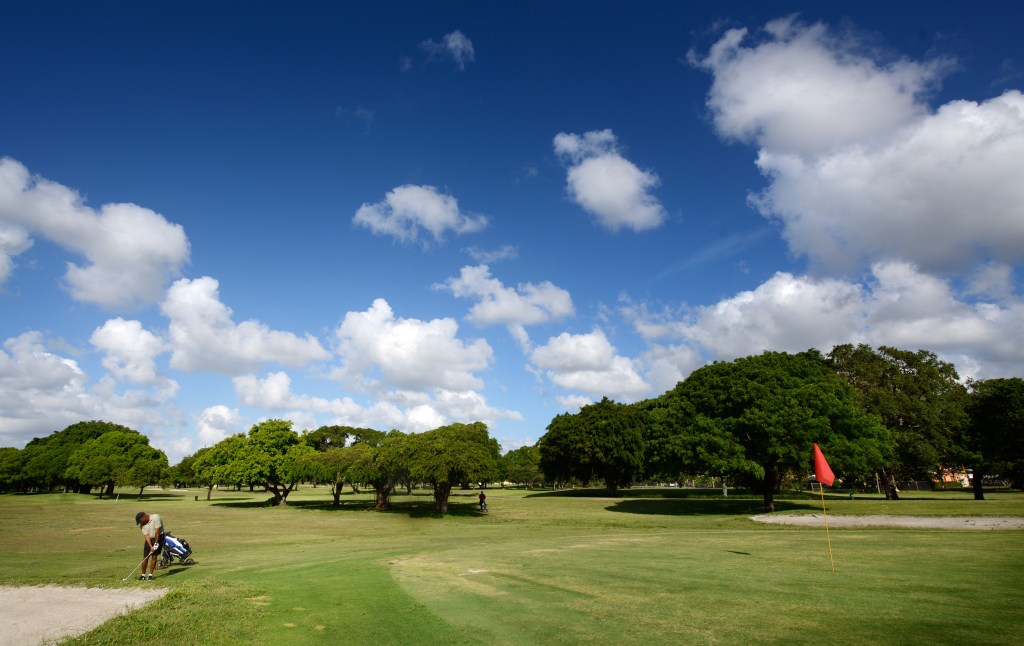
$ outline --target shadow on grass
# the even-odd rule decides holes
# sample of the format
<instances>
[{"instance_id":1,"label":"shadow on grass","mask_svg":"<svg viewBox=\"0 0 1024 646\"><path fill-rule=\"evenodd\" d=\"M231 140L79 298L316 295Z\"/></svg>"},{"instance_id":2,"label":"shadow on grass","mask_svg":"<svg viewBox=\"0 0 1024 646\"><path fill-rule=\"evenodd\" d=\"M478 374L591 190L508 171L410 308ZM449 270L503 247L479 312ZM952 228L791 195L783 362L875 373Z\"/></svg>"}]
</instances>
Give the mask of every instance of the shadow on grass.
<instances>
[{"instance_id":1,"label":"shadow on grass","mask_svg":"<svg viewBox=\"0 0 1024 646\"><path fill-rule=\"evenodd\" d=\"M760 498L734 499L626 499L605 508L609 511L635 514L654 515L696 516L701 515L753 515L765 513L763 502ZM782 512L806 509L808 505L793 501L775 499L776 512Z\"/></svg>"},{"instance_id":2,"label":"shadow on grass","mask_svg":"<svg viewBox=\"0 0 1024 646\"><path fill-rule=\"evenodd\" d=\"M448 512L444 514L435 511L432 493L415 493L411 495L403 494L393 495L390 500L390 508L376 513L405 515L412 518L471 517L485 515L479 511L476 494L454 493L449 497ZM369 499L351 500L344 499L336 506L330 497L320 500L298 500L288 503L288 508L336 513L374 511L374 501ZM272 498L260 501L247 500L236 502L213 501L211 505L233 508L258 508L271 507ZM471 498L472 502L460 499Z\"/></svg>"},{"instance_id":3,"label":"shadow on grass","mask_svg":"<svg viewBox=\"0 0 1024 646\"><path fill-rule=\"evenodd\" d=\"M526 495L525 498L540 497L588 497L626 499L636 498L651 499L677 499L682 498L715 499L722 498L721 488L688 489L678 488L655 488L622 488L617 491L617 495L609 496L605 488L583 488L540 491ZM746 489L729 489L729 496L740 498L749 497L761 499L761 495Z\"/></svg>"}]
</instances>

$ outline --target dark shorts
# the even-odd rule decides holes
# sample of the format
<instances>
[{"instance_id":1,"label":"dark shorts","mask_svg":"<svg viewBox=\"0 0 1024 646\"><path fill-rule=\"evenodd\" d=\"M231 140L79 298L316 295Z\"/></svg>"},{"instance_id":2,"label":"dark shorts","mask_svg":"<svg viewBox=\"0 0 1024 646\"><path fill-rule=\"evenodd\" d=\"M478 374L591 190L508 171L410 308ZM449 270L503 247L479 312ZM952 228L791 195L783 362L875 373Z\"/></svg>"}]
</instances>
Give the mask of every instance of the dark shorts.
<instances>
[{"instance_id":1,"label":"dark shorts","mask_svg":"<svg viewBox=\"0 0 1024 646\"><path fill-rule=\"evenodd\" d=\"M158 543L155 550L154 550L153 554L160 554L162 550L162 543ZM147 557L150 553L149 548L144 542L143 549L143 555Z\"/></svg>"}]
</instances>

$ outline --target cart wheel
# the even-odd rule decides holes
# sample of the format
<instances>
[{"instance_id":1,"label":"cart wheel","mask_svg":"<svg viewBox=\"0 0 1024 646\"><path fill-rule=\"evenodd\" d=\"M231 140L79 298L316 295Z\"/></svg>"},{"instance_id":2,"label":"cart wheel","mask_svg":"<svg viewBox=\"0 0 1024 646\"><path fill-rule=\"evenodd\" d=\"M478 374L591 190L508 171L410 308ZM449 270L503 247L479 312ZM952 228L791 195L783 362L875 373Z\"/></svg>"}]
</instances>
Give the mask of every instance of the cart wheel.
<instances>
[{"instance_id":1,"label":"cart wheel","mask_svg":"<svg viewBox=\"0 0 1024 646\"><path fill-rule=\"evenodd\" d=\"M183 562L187 565L191 565L195 564L195 562L192 558L188 558Z\"/></svg>"}]
</instances>

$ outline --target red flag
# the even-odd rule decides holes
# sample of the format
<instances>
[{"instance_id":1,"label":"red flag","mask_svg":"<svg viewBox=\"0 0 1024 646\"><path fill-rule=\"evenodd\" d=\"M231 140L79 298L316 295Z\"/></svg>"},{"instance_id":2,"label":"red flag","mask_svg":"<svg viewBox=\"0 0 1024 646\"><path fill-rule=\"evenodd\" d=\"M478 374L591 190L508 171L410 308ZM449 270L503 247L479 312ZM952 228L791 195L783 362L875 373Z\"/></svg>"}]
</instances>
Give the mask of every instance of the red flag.
<instances>
[{"instance_id":1,"label":"red flag","mask_svg":"<svg viewBox=\"0 0 1024 646\"><path fill-rule=\"evenodd\" d=\"M813 456L815 477L818 482L831 486L835 479L834 475L824 456L815 442L813 450Z\"/></svg>"}]
</instances>

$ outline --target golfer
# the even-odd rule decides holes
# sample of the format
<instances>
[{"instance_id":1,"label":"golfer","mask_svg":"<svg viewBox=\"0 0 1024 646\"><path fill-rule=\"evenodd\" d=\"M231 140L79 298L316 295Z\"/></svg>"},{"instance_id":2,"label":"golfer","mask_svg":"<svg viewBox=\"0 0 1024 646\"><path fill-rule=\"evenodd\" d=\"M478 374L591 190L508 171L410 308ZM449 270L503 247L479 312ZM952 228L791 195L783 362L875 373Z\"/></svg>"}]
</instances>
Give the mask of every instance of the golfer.
<instances>
[{"instance_id":1,"label":"golfer","mask_svg":"<svg viewBox=\"0 0 1024 646\"><path fill-rule=\"evenodd\" d=\"M139 580L153 580L153 575L162 545L163 529L163 523L159 514L148 514L140 511L135 517L135 523L140 526L145 540L144 549L144 557Z\"/></svg>"}]
</instances>

